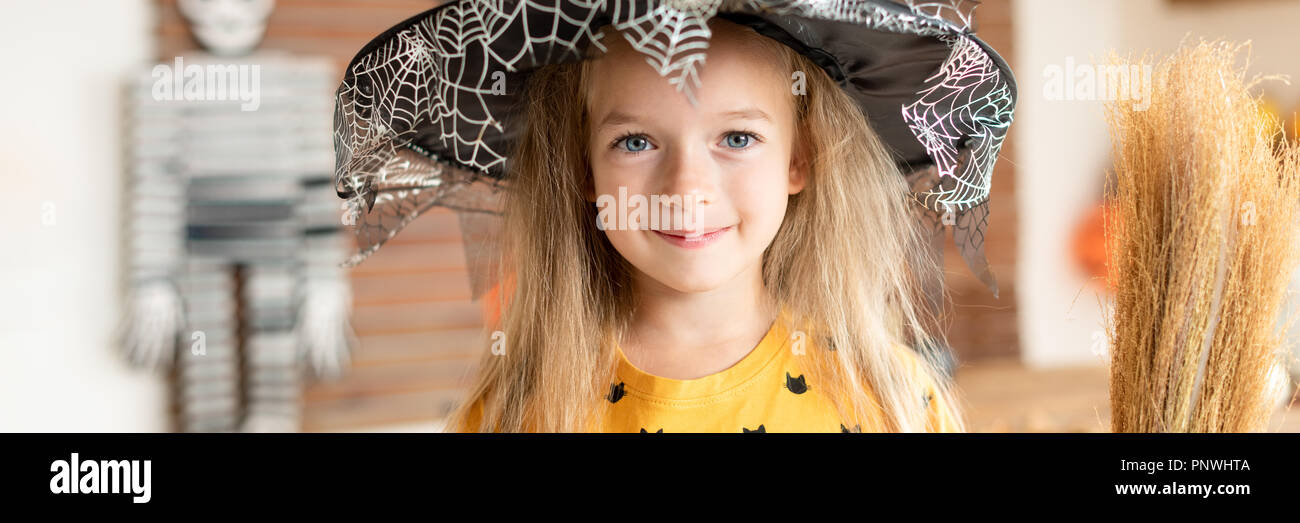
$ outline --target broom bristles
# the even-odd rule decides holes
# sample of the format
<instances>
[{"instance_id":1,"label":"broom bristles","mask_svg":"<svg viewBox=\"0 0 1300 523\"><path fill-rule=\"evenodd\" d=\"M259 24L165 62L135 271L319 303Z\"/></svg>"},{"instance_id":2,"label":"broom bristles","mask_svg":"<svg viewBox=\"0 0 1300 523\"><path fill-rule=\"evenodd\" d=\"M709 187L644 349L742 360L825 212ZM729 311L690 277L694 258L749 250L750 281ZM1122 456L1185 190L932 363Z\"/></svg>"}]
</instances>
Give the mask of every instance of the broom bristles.
<instances>
[{"instance_id":1,"label":"broom bristles","mask_svg":"<svg viewBox=\"0 0 1300 523\"><path fill-rule=\"evenodd\" d=\"M1285 352L1285 329L1276 322L1299 253L1294 236L1300 193L1300 147L1284 141L1281 122L1264 116L1251 90L1263 77L1247 82L1234 63L1243 46L1219 41L1182 46L1170 56L1153 64L1144 56L1141 63L1152 65L1150 105L1143 111L1124 101L1106 105L1113 138L1114 169L1107 176L1108 200L1114 215L1106 218L1106 235L1115 296L1106 324L1111 343L1110 388L1113 432L1253 432L1265 429L1274 403L1269 394L1268 374ZM1112 54L1111 64L1124 63Z\"/></svg>"}]
</instances>

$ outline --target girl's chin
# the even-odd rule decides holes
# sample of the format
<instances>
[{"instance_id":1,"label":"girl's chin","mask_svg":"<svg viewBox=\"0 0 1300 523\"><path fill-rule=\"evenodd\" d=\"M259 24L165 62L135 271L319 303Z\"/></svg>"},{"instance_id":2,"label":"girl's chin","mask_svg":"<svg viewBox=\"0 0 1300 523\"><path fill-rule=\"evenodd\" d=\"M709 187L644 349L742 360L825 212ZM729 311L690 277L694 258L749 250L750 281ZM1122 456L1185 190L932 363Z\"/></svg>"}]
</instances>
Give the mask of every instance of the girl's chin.
<instances>
[{"instance_id":1,"label":"girl's chin","mask_svg":"<svg viewBox=\"0 0 1300 523\"><path fill-rule=\"evenodd\" d=\"M682 294L695 294L711 292L720 288L723 284L720 282L698 281L691 281L687 282L660 282L668 287Z\"/></svg>"},{"instance_id":2,"label":"girl's chin","mask_svg":"<svg viewBox=\"0 0 1300 523\"><path fill-rule=\"evenodd\" d=\"M714 291L734 280L735 274L723 274L718 272L715 265L714 270L703 270L685 267L675 267L671 265L661 265L649 271L643 271L647 277L657 282L663 286L682 293L697 293Z\"/></svg>"}]
</instances>

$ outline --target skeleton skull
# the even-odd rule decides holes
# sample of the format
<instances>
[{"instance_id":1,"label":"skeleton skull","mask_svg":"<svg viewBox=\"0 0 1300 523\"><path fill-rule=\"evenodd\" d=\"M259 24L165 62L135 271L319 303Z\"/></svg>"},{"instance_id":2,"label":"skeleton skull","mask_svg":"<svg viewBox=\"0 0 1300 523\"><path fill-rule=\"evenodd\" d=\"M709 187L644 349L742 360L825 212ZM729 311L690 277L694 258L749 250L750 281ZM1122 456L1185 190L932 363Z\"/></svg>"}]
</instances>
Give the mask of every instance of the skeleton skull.
<instances>
[{"instance_id":1,"label":"skeleton skull","mask_svg":"<svg viewBox=\"0 0 1300 523\"><path fill-rule=\"evenodd\" d=\"M179 7L182 14L191 24L192 32L203 47L215 54L229 56L246 54L258 45L265 31L267 19L274 6L274 0L179 0Z\"/></svg>"}]
</instances>

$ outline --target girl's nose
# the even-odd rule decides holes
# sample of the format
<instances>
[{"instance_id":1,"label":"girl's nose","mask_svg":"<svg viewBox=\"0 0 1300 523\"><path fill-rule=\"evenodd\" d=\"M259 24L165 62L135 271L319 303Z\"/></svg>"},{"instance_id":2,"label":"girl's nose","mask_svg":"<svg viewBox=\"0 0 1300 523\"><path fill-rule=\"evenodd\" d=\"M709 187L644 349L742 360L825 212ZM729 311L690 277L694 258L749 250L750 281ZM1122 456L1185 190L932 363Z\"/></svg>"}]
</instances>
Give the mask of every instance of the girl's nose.
<instances>
[{"instance_id":1,"label":"girl's nose","mask_svg":"<svg viewBox=\"0 0 1300 523\"><path fill-rule=\"evenodd\" d=\"M664 170L662 192L670 196L679 195L683 197L683 202L689 196L696 205L705 205L715 201L717 189L717 176L706 148L698 146L680 146L673 148Z\"/></svg>"}]
</instances>

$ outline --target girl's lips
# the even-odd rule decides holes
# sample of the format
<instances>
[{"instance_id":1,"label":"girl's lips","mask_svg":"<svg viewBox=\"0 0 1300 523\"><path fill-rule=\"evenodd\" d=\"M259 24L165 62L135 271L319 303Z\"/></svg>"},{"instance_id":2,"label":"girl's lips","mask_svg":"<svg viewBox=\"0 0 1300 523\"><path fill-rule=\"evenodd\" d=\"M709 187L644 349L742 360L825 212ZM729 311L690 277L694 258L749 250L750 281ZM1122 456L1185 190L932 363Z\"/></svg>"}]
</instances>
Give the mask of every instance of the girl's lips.
<instances>
[{"instance_id":1,"label":"girl's lips","mask_svg":"<svg viewBox=\"0 0 1300 523\"><path fill-rule=\"evenodd\" d=\"M657 235L669 243L676 246L689 249L700 248L710 244L732 229L735 226L729 226L706 233L688 237L683 233L671 233L658 230L652 231Z\"/></svg>"}]
</instances>

